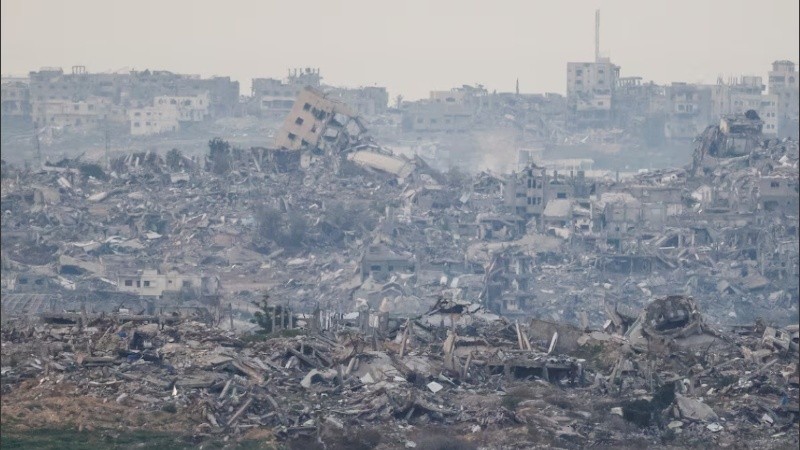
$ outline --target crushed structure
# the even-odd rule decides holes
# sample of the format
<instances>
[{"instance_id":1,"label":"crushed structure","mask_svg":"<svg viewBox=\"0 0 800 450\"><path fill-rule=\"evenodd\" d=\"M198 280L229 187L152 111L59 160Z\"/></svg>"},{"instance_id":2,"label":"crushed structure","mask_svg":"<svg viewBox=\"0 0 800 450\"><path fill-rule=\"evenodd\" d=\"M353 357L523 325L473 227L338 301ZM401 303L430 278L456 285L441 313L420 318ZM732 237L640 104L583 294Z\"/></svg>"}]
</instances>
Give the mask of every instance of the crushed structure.
<instances>
[{"instance_id":1,"label":"crushed structure","mask_svg":"<svg viewBox=\"0 0 800 450\"><path fill-rule=\"evenodd\" d=\"M81 156L26 169L4 165L2 176L2 420L25 418L32 426L49 424L70 389L80 395L67 414L77 422L109 425L89 413L93 410L135 429L147 425L130 411L179 423L201 435L244 439L260 430L264 439L301 445L345 439L364 429L379 429L388 448L416 446L416 431L450 430L479 445L624 446L733 445L744 440L759 445L796 446L798 423L797 323L799 266L797 228L798 142L766 138L757 113L727 117L698 137L693 158L685 167L643 172L627 179L592 177L584 171L565 172L528 161L518 173L441 174L418 155L405 155L380 145L351 108L313 88L301 90L272 147L240 148L215 138L202 158L180 153L135 152L110 158L107 164ZM474 92L441 96L470 104Z\"/></svg>"}]
</instances>

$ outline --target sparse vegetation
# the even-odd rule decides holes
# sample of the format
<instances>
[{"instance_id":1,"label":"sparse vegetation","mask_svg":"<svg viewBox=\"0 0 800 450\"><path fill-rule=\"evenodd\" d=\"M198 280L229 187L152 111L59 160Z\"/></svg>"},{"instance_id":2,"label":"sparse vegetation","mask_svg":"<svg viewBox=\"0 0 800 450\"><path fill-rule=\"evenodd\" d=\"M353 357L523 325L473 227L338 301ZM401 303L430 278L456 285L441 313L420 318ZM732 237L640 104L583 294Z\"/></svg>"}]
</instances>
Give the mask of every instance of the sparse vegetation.
<instances>
[{"instance_id":1,"label":"sparse vegetation","mask_svg":"<svg viewBox=\"0 0 800 450\"><path fill-rule=\"evenodd\" d=\"M177 171L181 169L183 165L183 157L182 152L176 148L172 148L166 155L165 158L165 162L168 167L171 171Z\"/></svg>"},{"instance_id":2,"label":"sparse vegetation","mask_svg":"<svg viewBox=\"0 0 800 450\"><path fill-rule=\"evenodd\" d=\"M255 214L256 218L256 234L258 238L269 240L282 247L287 248L296 248L301 246L308 230L308 225L305 219L301 214L294 212L285 214L272 207L265 205L258 207Z\"/></svg>"},{"instance_id":3,"label":"sparse vegetation","mask_svg":"<svg viewBox=\"0 0 800 450\"><path fill-rule=\"evenodd\" d=\"M269 301L269 295L265 294L260 300L251 303L260 309L254 313L255 318L251 321L261 327L261 334L269 334L273 332L273 314L276 324L285 330L294 324L294 317L291 317L289 311L284 311L283 305L271 305Z\"/></svg>"},{"instance_id":4,"label":"sparse vegetation","mask_svg":"<svg viewBox=\"0 0 800 450\"><path fill-rule=\"evenodd\" d=\"M92 177L96 179L106 181L108 177L102 167L96 164L82 164L79 168L80 173L84 176L88 177Z\"/></svg>"},{"instance_id":5,"label":"sparse vegetation","mask_svg":"<svg viewBox=\"0 0 800 450\"><path fill-rule=\"evenodd\" d=\"M218 175L223 175L228 173L231 169L231 154L230 156L231 145L217 136L208 142L209 150L209 166L207 169Z\"/></svg>"}]
</instances>

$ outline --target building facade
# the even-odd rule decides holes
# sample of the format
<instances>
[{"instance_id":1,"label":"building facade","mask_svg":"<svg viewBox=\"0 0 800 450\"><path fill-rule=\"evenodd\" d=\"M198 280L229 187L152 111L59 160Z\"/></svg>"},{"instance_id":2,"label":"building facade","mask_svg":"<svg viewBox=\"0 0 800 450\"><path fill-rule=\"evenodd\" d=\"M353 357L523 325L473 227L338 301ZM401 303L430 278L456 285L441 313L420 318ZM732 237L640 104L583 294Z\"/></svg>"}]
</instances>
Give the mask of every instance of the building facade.
<instances>
[{"instance_id":1,"label":"building facade","mask_svg":"<svg viewBox=\"0 0 800 450\"><path fill-rule=\"evenodd\" d=\"M12 117L19 118L31 118L30 90L27 81L19 80L7 80L3 79L0 91L0 105L3 119Z\"/></svg>"},{"instance_id":2,"label":"building facade","mask_svg":"<svg viewBox=\"0 0 800 450\"><path fill-rule=\"evenodd\" d=\"M337 120L342 121L354 117L353 111L345 104L329 97L314 88L306 87L301 91L283 125L276 135L274 144L279 148L298 150L304 148L317 148L330 121L336 121L338 116L346 118ZM337 136L328 136L333 139Z\"/></svg>"},{"instance_id":3,"label":"building facade","mask_svg":"<svg viewBox=\"0 0 800 450\"><path fill-rule=\"evenodd\" d=\"M180 130L179 111L177 106L170 103L165 104L136 108L129 110L130 128L131 135L140 136L154 135L169 132L174 132Z\"/></svg>"},{"instance_id":4,"label":"building facade","mask_svg":"<svg viewBox=\"0 0 800 450\"><path fill-rule=\"evenodd\" d=\"M798 72L793 61L775 61L769 74L768 83L768 93L773 96L776 101L776 111L778 123L779 137L792 137L798 140L798 124L800 121L800 99L798 79Z\"/></svg>"},{"instance_id":5,"label":"building facade","mask_svg":"<svg viewBox=\"0 0 800 450\"><path fill-rule=\"evenodd\" d=\"M609 125L612 118L612 113L615 89L618 83L621 68L612 63L609 58L598 58L593 62L567 62L567 103L570 116L576 126L581 127L603 127Z\"/></svg>"},{"instance_id":6,"label":"building facade","mask_svg":"<svg viewBox=\"0 0 800 450\"><path fill-rule=\"evenodd\" d=\"M178 122L201 122L207 119L211 116L210 107L210 97L209 92L204 92L191 96L160 96L153 99L153 105L159 107L167 105L174 106L177 111Z\"/></svg>"}]
</instances>

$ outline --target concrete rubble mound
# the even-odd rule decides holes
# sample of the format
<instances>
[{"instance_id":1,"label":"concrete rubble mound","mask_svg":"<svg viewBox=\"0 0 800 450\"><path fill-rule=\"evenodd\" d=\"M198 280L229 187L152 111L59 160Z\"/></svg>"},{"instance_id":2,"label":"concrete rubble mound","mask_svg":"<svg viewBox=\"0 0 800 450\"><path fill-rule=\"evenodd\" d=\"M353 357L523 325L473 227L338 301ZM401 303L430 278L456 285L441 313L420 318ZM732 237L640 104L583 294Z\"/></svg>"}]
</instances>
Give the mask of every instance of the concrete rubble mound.
<instances>
[{"instance_id":1,"label":"concrete rubble mound","mask_svg":"<svg viewBox=\"0 0 800 450\"><path fill-rule=\"evenodd\" d=\"M757 115L728 116L698 137L692 161L683 168L643 172L622 181L548 169L534 161L509 174L439 172L417 154L406 155L379 144L358 114L330 95L312 88L302 90L271 147L240 148L216 137L202 156L147 151L115 156L102 164L79 157L22 169L2 164L2 420L15 426L177 431L191 429L197 439L260 440L306 448L352 448L371 431L371 448L414 448L423 435L457 436L463 443L483 448L738 446L795 447L798 443L798 324L800 249L798 242L798 142L764 138Z\"/></svg>"},{"instance_id":2,"label":"concrete rubble mound","mask_svg":"<svg viewBox=\"0 0 800 450\"><path fill-rule=\"evenodd\" d=\"M266 338L252 339L215 328L196 318L110 314L49 315L36 322L20 323L2 330L2 384L4 421L16 417L32 427L52 424L54 408L91 408L69 415L83 427L117 423L127 427L165 427L180 423L193 429L196 436L240 438L261 427L270 430L269 441L298 443L310 439L330 439L368 427L386 430L382 440L387 448L400 448L420 430L457 429L481 446L508 444L574 446L639 444L649 446L688 444L723 446L745 440L772 445L796 445L799 416L797 328L716 330L721 339L710 345L637 349L625 336L589 329L572 333L563 326L548 327L539 321L521 323L487 315L473 305L441 301L426 314L369 331L336 318L327 329L313 321L308 328L286 328ZM678 340L706 332L699 324L700 315L691 299L677 296L655 300L643 313L647 339ZM791 337L787 346L771 345L781 332ZM551 339L537 339L544 331Z\"/></svg>"}]
</instances>

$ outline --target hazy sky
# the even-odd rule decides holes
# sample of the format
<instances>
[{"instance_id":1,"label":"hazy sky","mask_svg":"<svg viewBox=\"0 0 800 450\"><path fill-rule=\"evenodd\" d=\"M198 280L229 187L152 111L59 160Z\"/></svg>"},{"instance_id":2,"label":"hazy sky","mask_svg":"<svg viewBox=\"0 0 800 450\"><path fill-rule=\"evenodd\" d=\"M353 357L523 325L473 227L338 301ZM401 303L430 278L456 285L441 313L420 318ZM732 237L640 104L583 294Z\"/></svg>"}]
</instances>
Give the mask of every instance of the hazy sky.
<instances>
[{"instance_id":1,"label":"hazy sky","mask_svg":"<svg viewBox=\"0 0 800 450\"><path fill-rule=\"evenodd\" d=\"M91 72L149 68L204 75L229 75L241 83L243 94L248 94L251 77L286 77L288 67L320 67L325 83L336 85L380 85L409 99L427 97L429 90L479 83L491 90L512 91L518 77L522 92L565 92L566 61L590 61L594 55L594 9L601 9L601 52L622 67L622 76L638 76L661 83L674 81L715 82L718 75L765 74L776 59L798 60L799 0L663 0L551 1L517 0L281 0L135 0L2 0L1 74L21 75L44 66L61 66L68 72L73 65L84 65Z\"/></svg>"}]
</instances>

